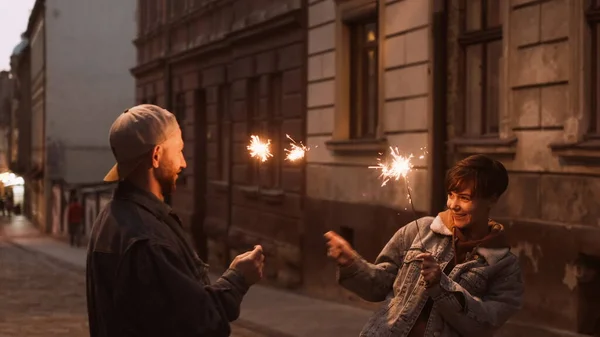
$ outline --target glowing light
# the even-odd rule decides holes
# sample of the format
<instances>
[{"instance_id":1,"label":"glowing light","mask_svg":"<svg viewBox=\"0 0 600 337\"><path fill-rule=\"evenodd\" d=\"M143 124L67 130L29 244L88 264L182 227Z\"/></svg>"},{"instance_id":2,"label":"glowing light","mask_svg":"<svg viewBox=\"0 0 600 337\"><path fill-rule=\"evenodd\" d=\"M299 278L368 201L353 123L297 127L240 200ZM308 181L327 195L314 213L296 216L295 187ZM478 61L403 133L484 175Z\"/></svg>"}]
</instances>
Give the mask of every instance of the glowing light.
<instances>
[{"instance_id":1,"label":"glowing light","mask_svg":"<svg viewBox=\"0 0 600 337\"><path fill-rule=\"evenodd\" d=\"M0 181L3 185L8 187L9 186L24 185L24 180L22 177L18 176L11 172L3 172L5 173L0 173Z\"/></svg>"},{"instance_id":2,"label":"glowing light","mask_svg":"<svg viewBox=\"0 0 600 337\"><path fill-rule=\"evenodd\" d=\"M301 159L305 157L305 153L311 149L305 146L304 146L301 141L298 145L289 135L286 134L286 137L291 141L290 145L290 149L285 149L286 154L286 160L291 161L295 161Z\"/></svg>"},{"instance_id":3,"label":"glowing light","mask_svg":"<svg viewBox=\"0 0 600 337\"><path fill-rule=\"evenodd\" d=\"M381 170L380 178L383 180L381 187L386 185L388 181L392 180L397 181L404 177L408 201L415 219L415 223L418 229L419 228L419 224L417 220L418 216L415 209L407 176L411 172L413 167L412 160L414 158L413 154L406 156L401 155L397 147L390 147L390 157L386 160L378 159L379 163L377 166L370 166L368 167ZM419 229L417 233L421 244L420 250L426 253L422 240ZM419 155L419 159L424 159L427 152L424 147L419 150L423 151L423 155Z\"/></svg>"},{"instance_id":4,"label":"glowing light","mask_svg":"<svg viewBox=\"0 0 600 337\"><path fill-rule=\"evenodd\" d=\"M380 158L378 159L379 163L377 166L370 166L368 167L381 170L380 177L383 181L381 186L385 186L389 180L398 180L401 178L406 178L409 172L412 170L413 166L411 160L414 156L412 154L405 156L400 155L399 151L397 147L390 147L391 152L390 155L390 159L385 161Z\"/></svg>"},{"instance_id":5,"label":"glowing light","mask_svg":"<svg viewBox=\"0 0 600 337\"><path fill-rule=\"evenodd\" d=\"M269 139L265 142L261 141L259 137L255 135L251 135L251 139L250 143L247 147L250 153L250 157L256 158L262 162L267 161L269 157L273 157L272 152L271 154L270 148L271 140Z\"/></svg>"}]
</instances>

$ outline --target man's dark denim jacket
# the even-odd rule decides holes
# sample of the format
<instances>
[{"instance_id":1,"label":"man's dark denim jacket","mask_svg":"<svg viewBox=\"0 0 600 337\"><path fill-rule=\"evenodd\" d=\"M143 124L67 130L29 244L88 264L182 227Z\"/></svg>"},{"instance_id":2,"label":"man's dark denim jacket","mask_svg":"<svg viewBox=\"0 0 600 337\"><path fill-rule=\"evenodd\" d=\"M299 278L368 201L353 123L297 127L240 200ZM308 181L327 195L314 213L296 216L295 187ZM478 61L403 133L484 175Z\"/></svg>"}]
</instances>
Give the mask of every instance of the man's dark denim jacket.
<instances>
[{"instance_id":1,"label":"man's dark denim jacket","mask_svg":"<svg viewBox=\"0 0 600 337\"><path fill-rule=\"evenodd\" d=\"M213 337L230 336L229 322L238 318L242 299L248 289L242 275L230 268L211 286L209 282L206 265L200 259L189 242L178 218L167 205L150 193L139 189L126 182L120 182L112 201L103 209L94 223L87 255L87 293L90 337L153 336L209 336Z\"/></svg>"}]
</instances>

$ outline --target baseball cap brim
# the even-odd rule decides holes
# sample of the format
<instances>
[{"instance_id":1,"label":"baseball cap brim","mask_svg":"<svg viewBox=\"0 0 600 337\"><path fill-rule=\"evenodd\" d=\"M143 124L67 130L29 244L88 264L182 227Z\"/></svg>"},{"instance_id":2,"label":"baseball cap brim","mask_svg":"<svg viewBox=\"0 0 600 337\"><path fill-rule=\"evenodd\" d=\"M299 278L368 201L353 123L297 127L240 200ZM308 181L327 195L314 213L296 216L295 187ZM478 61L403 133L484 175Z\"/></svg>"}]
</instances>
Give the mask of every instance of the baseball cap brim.
<instances>
[{"instance_id":1,"label":"baseball cap brim","mask_svg":"<svg viewBox=\"0 0 600 337\"><path fill-rule=\"evenodd\" d=\"M106 175L104 178L104 181L107 182L112 182L119 181L118 164L115 164L111 169Z\"/></svg>"},{"instance_id":2,"label":"baseball cap brim","mask_svg":"<svg viewBox=\"0 0 600 337\"><path fill-rule=\"evenodd\" d=\"M141 157L136 160L131 162L125 163L118 163L114 165L104 178L104 182L116 182L124 179L128 176L140 165L143 160L143 157Z\"/></svg>"}]
</instances>

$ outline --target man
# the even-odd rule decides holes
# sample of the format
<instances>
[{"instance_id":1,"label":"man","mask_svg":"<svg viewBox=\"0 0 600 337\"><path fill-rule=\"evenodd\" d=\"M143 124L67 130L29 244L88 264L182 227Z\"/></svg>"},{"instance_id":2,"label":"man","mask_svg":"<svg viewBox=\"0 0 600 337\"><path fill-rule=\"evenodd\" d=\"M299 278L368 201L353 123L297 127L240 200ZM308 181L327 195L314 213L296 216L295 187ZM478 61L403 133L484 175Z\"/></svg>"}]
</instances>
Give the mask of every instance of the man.
<instances>
[{"instance_id":1,"label":"man","mask_svg":"<svg viewBox=\"0 0 600 337\"><path fill-rule=\"evenodd\" d=\"M501 163L481 155L475 155L460 161L448 171L446 180L447 196L447 210L434 217L426 217L410 223L397 231L381 252L374 264L365 261L350 245L334 232L325 233L329 256L336 260L339 266L339 281L341 285L368 301L385 301L383 307L374 314L363 329L361 336L388 336L409 337L436 336L450 337L456 336L475 337L490 336L521 308L523 292L521 272L517 257L511 253L506 239L504 226L489 219L490 210L508 187L508 174Z\"/></svg>"},{"instance_id":2,"label":"man","mask_svg":"<svg viewBox=\"0 0 600 337\"><path fill-rule=\"evenodd\" d=\"M105 181L119 181L113 199L100 213L93 227L87 258L87 290L90 337L151 336L209 336L213 337L230 336L230 322L238 318L242 299L249 287L261 279L264 257L260 246L235 258L228 270L211 286L207 274L207 265L201 261L188 240L179 219L163 201L165 195L174 191L178 174L187 166L182 152L184 145L179 126L174 115L158 106L144 104L132 108L119 115L110 130L110 144L117 163L105 177Z\"/></svg>"},{"instance_id":3,"label":"man","mask_svg":"<svg viewBox=\"0 0 600 337\"><path fill-rule=\"evenodd\" d=\"M71 246L75 246L79 247L82 234L82 229L83 209L81 204L78 200L76 193L71 193L71 197L67 211L68 215L68 229L70 237L70 242Z\"/></svg>"}]
</instances>

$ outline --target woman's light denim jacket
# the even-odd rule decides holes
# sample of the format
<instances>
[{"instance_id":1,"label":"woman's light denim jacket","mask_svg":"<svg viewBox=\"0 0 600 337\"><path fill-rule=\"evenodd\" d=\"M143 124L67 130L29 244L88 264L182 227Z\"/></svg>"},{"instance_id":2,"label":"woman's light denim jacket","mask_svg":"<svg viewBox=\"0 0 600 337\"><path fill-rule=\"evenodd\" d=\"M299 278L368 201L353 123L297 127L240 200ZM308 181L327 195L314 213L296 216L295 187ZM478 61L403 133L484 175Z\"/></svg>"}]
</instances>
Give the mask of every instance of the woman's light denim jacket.
<instances>
[{"instance_id":1,"label":"woman's light denim jacket","mask_svg":"<svg viewBox=\"0 0 600 337\"><path fill-rule=\"evenodd\" d=\"M350 266L339 268L338 279L341 285L368 301L375 302L385 301L383 306L370 318L359 336L368 337L402 337L407 336L430 296L435 301L425 331L425 337L481 337L490 336L520 309L524 290L520 268L517 257L507 248L495 249L478 247L466 262L457 264L448 275L442 273L441 280L438 285L427 288L420 274L422 263L414 258L422 252L421 239L425 250L431 252L443 269L454 256L454 249L452 243L452 233L438 217L425 217L418 220L418 226L412 222L398 230L379 255L373 265L357 255L354 262Z\"/></svg>"}]
</instances>

